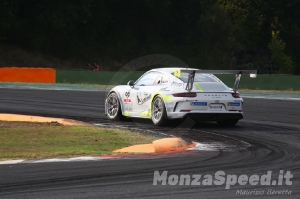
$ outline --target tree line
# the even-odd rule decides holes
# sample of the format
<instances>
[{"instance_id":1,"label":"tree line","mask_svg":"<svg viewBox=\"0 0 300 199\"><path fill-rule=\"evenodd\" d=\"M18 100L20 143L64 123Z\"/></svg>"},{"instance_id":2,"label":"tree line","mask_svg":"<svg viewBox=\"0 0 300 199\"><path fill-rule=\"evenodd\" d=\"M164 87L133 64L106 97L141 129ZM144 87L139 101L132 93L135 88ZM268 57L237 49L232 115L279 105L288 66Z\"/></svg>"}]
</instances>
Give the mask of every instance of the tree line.
<instances>
[{"instance_id":1,"label":"tree line","mask_svg":"<svg viewBox=\"0 0 300 199\"><path fill-rule=\"evenodd\" d=\"M298 9L300 5L300 1L294 0L287 1L281 0L190 0L186 1L176 0L70 0L63 1L56 0L1 0L0 13L0 38L1 46L15 46L31 53L42 53L43 55L63 60L73 60L71 68L82 68L82 62L96 62L103 68L109 70L116 70L126 63L138 57L150 54L168 54L180 58L192 67L207 69L258 69L260 73L281 73L300 74L299 44L300 38L300 13Z\"/></svg>"}]
</instances>

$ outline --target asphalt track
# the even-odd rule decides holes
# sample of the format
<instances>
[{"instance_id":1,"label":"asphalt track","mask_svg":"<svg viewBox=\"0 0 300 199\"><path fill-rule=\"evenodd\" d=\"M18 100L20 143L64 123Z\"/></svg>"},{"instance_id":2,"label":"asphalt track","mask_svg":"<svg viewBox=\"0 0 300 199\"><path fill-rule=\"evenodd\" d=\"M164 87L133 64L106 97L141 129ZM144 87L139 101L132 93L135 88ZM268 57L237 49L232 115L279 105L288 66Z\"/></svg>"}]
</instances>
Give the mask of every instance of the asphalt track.
<instances>
[{"instance_id":1,"label":"asphalt track","mask_svg":"<svg viewBox=\"0 0 300 199\"><path fill-rule=\"evenodd\" d=\"M187 120L180 124L173 124L168 127L160 128L155 127L147 120L136 120L132 122L114 123L105 120L103 113L105 92L82 91L46 90L22 89L10 89L0 88L0 112L62 117L70 118L95 123L104 123L111 126L115 125L128 126L158 131L194 140L212 147L198 151L187 151L180 153L168 153L156 155L135 156L111 160L76 162L27 164L0 165L0 198L26 198L30 199L41 198L181 198L300 198L300 192L300 143L300 115L299 100L258 99L244 98L244 119L239 122L236 127L221 127L213 123L206 123L194 124L191 120ZM254 174L262 175L272 170L272 179L278 179L279 170L289 171L293 174L292 185L266 185L242 185L236 184L225 190L225 185L160 185L153 185L153 175L156 170L160 172L167 170L169 175L174 174L199 174L203 175L208 174L214 175L218 171L223 171L227 174L234 174L238 176L242 174L250 176ZM264 195L253 195L247 196L238 194L236 190L258 191ZM286 190L292 191L291 195L268 195L269 190L275 191Z\"/></svg>"}]
</instances>

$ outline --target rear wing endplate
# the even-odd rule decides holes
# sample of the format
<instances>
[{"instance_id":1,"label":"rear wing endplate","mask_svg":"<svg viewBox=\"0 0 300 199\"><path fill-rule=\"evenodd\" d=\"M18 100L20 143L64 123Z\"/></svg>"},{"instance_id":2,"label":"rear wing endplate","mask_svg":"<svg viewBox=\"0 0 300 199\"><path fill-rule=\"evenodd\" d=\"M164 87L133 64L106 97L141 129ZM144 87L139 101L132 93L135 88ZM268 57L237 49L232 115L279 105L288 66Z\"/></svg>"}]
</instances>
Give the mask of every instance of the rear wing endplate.
<instances>
[{"instance_id":1,"label":"rear wing endplate","mask_svg":"<svg viewBox=\"0 0 300 199\"><path fill-rule=\"evenodd\" d=\"M205 74L235 74L236 78L233 88L233 91L236 92L238 91L239 84L241 77L242 74L250 74L250 78L256 78L257 74L257 70L207 70L189 69L181 69L174 72L174 76L180 77L181 72L189 73L188 80L187 84L185 89L190 92L193 88L194 78L196 73Z\"/></svg>"}]
</instances>

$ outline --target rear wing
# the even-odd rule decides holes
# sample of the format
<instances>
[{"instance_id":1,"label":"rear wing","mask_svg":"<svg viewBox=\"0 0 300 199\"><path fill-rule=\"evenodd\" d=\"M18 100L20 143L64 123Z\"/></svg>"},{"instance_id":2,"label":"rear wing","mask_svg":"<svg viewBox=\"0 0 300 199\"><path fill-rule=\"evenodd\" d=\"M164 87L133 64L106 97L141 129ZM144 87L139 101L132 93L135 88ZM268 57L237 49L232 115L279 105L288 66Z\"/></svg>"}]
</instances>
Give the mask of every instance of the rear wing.
<instances>
[{"instance_id":1,"label":"rear wing","mask_svg":"<svg viewBox=\"0 0 300 199\"><path fill-rule=\"evenodd\" d=\"M182 72L189 73L188 80L187 84L185 89L190 92L193 88L195 73L206 74L235 74L236 78L233 88L233 91L236 92L238 91L239 84L241 77L242 74L250 74L250 78L256 78L257 74L257 70L208 70L190 69L179 69L174 72L174 76L179 77L180 77L181 73Z\"/></svg>"}]
</instances>

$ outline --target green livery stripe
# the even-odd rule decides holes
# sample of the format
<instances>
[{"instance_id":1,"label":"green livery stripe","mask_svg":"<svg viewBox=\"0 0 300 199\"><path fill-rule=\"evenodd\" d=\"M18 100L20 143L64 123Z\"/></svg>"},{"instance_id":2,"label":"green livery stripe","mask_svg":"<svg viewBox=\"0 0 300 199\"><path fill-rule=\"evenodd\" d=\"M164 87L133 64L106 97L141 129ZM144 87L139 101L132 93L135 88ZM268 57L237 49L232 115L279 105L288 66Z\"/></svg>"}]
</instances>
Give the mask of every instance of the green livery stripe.
<instances>
[{"instance_id":1,"label":"green livery stripe","mask_svg":"<svg viewBox=\"0 0 300 199\"><path fill-rule=\"evenodd\" d=\"M171 95L169 96L163 96L163 100L165 101L172 100L173 96Z\"/></svg>"},{"instance_id":2,"label":"green livery stripe","mask_svg":"<svg viewBox=\"0 0 300 199\"><path fill-rule=\"evenodd\" d=\"M122 114L125 116L129 116L129 111L128 113L127 111Z\"/></svg>"},{"instance_id":3,"label":"green livery stripe","mask_svg":"<svg viewBox=\"0 0 300 199\"><path fill-rule=\"evenodd\" d=\"M197 85L198 91L199 89L202 93L203 91L203 90L199 83L197 82L195 82L196 87Z\"/></svg>"}]
</instances>

